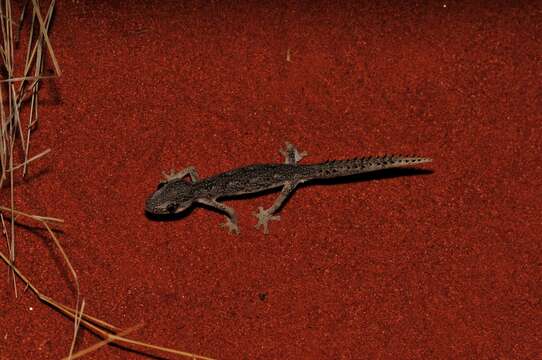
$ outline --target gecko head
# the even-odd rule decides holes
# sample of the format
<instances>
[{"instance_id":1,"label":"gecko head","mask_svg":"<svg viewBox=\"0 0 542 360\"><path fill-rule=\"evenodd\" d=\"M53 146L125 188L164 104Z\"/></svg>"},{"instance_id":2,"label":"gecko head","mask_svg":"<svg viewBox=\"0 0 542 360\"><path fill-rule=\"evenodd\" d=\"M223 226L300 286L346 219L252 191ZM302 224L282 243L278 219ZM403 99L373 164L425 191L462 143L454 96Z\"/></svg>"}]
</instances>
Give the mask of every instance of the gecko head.
<instances>
[{"instance_id":1,"label":"gecko head","mask_svg":"<svg viewBox=\"0 0 542 360\"><path fill-rule=\"evenodd\" d=\"M151 214L159 215L179 213L190 207L193 202L193 187L191 183L181 179L173 179L175 180L161 182L158 186L157 190L146 200L145 207L145 211Z\"/></svg>"}]
</instances>

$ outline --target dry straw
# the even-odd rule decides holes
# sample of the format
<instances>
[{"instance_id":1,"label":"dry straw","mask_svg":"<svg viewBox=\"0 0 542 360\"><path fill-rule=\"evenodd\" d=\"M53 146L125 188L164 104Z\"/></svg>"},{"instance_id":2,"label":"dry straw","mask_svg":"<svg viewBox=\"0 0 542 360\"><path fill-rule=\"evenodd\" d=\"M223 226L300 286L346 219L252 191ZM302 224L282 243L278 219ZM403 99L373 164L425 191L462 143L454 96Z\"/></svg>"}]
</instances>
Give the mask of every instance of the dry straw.
<instances>
[{"instance_id":1,"label":"dry straw","mask_svg":"<svg viewBox=\"0 0 542 360\"><path fill-rule=\"evenodd\" d=\"M13 282L14 296L18 297L17 286L17 277L37 296L40 301L73 320L73 338L66 359L75 359L88 354L112 342L145 354L147 350L196 359L210 359L199 355L159 346L127 338L126 335L140 328L142 323L124 330L85 313L85 301L81 295L77 274L53 228L62 223L62 219L32 214L16 209L14 198L14 177L16 173L24 178L30 163L41 158L49 153L50 149L43 150L30 157L30 142L32 132L38 122L39 96L40 84L44 80L60 76L61 71L53 50L49 35L49 31L55 7L55 0L46 7L37 0L27 0L22 8L14 10L20 12L19 18L15 18L10 0L0 0L0 23L2 38L0 45L0 171L0 191L9 191L9 204L0 205L0 220L6 242L7 255L0 251L0 257L10 270L10 274ZM42 293L16 265L16 231L18 218L25 218L36 222L46 230L61 255L69 270L75 286L75 308L65 305ZM16 50L26 21L28 21L28 36L23 74L15 75L16 63ZM84 350L76 351L76 342L81 326L103 339ZM54 69L54 75L45 75L44 64L46 59L50 61ZM27 119L21 119L24 106L28 106ZM41 12L45 9L45 17Z\"/></svg>"}]
</instances>

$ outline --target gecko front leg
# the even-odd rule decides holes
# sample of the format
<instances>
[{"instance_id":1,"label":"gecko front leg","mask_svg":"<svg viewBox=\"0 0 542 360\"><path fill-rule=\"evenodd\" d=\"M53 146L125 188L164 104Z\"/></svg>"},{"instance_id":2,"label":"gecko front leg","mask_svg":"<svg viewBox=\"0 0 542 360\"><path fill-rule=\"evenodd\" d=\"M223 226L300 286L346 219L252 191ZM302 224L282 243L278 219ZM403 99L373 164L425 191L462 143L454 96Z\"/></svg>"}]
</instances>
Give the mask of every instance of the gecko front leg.
<instances>
[{"instance_id":1,"label":"gecko front leg","mask_svg":"<svg viewBox=\"0 0 542 360\"><path fill-rule=\"evenodd\" d=\"M268 225L269 220L280 220L280 216L276 215L273 215L282 205L287 198L294 190L299 183L299 181L293 181L291 182L286 182L279 196L271 207L265 210L261 207L258 208L258 212L253 213L258 219L258 223L254 226L258 229L262 225L264 234L269 234Z\"/></svg>"},{"instance_id":2,"label":"gecko front leg","mask_svg":"<svg viewBox=\"0 0 542 360\"><path fill-rule=\"evenodd\" d=\"M182 179L188 175L189 175L193 183L199 181L199 177L196 170L193 166L190 166L176 173L174 169L170 170L170 174L163 172L164 177L166 178L165 182L168 182L175 179Z\"/></svg>"},{"instance_id":3,"label":"gecko front leg","mask_svg":"<svg viewBox=\"0 0 542 360\"><path fill-rule=\"evenodd\" d=\"M308 155L306 151L301 152L292 144L286 141L285 145L285 149L280 149L279 151L285 158L285 164L290 164L294 165L306 156Z\"/></svg>"},{"instance_id":4,"label":"gecko front leg","mask_svg":"<svg viewBox=\"0 0 542 360\"><path fill-rule=\"evenodd\" d=\"M237 222L237 217L235 212L232 208L225 205L213 199L200 198L195 201L211 207L212 207L223 212L227 214L225 223L221 223L220 226L228 228L228 233L239 234L239 228Z\"/></svg>"}]
</instances>

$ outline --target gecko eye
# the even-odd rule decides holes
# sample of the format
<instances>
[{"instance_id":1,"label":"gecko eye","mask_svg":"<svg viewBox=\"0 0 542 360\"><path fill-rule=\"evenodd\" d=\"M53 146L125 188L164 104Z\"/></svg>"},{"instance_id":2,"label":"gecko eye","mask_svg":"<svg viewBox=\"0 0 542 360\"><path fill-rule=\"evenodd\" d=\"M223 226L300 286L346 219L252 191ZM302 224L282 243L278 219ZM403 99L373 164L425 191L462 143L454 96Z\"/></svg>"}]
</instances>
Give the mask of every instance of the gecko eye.
<instances>
[{"instance_id":1,"label":"gecko eye","mask_svg":"<svg viewBox=\"0 0 542 360\"><path fill-rule=\"evenodd\" d=\"M166 209L168 212L174 214L178 207L178 204L176 203L171 203L167 205Z\"/></svg>"},{"instance_id":2,"label":"gecko eye","mask_svg":"<svg viewBox=\"0 0 542 360\"><path fill-rule=\"evenodd\" d=\"M167 182L166 181L162 181L158 184L157 189L157 190L163 187Z\"/></svg>"}]
</instances>

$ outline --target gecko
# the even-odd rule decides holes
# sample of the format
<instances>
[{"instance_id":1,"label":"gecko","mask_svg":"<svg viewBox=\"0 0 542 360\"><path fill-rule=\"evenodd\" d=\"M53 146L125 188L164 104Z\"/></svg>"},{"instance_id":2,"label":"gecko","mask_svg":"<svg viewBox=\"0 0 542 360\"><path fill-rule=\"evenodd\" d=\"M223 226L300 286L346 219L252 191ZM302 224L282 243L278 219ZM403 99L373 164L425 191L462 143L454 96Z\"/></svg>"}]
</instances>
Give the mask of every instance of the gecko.
<instances>
[{"instance_id":1,"label":"gecko","mask_svg":"<svg viewBox=\"0 0 542 360\"><path fill-rule=\"evenodd\" d=\"M200 179L195 168L190 166L179 172L172 171L169 175L164 173L165 179L160 182L156 190L145 202L145 211L153 215L176 214L188 209L194 203L203 204L216 209L225 214L226 222L219 225L228 229L229 233L239 234L238 218L234 210L217 199L260 192L271 189L283 187L275 202L268 208L258 207L258 211L253 214L259 219L255 227L263 229L264 235L269 233L268 225L270 221L280 220L280 216L275 214L298 185L311 180L343 177L385 169L431 162L430 158L414 156L389 155L337 160L311 164L299 164L300 160L306 156L307 152L301 152L291 143L286 142L286 148L279 151L285 157L284 164L254 164L221 173L204 179Z\"/></svg>"}]
</instances>

